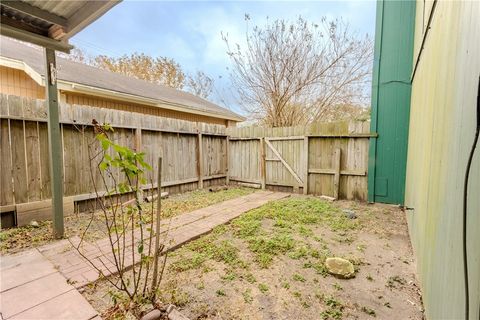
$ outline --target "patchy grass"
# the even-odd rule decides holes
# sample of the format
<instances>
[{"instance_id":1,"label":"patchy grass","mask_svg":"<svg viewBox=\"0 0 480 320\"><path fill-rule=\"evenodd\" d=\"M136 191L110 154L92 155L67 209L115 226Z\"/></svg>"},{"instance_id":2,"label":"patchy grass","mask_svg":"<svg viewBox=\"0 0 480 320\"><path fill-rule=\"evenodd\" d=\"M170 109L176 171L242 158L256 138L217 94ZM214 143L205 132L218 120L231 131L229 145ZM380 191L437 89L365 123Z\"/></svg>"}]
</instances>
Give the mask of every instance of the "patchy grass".
<instances>
[{"instance_id":1,"label":"patchy grass","mask_svg":"<svg viewBox=\"0 0 480 320\"><path fill-rule=\"evenodd\" d=\"M176 250L169 260L165 277L167 284L166 293L161 295L164 303L180 303L183 313L191 319L231 319L289 318L294 319L367 319L371 317L406 319L421 319L423 315L417 308L422 304L416 288L413 266L402 262L411 255L403 213L397 209L350 202L325 202L315 197L293 196L286 199L272 202L244 214L227 225L217 228L212 232ZM336 256L348 259L353 263L357 274L355 278L347 280L338 279L328 274L324 262L328 256ZM98 296L109 286L105 281L94 291L87 291L84 295L101 313L106 306L98 303ZM358 218L353 220L346 218L343 208L354 210ZM381 297L366 305L365 296ZM175 279L175 284L180 291L174 292L170 280Z\"/></svg>"},{"instance_id":2,"label":"patchy grass","mask_svg":"<svg viewBox=\"0 0 480 320\"><path fill-rule=\"evenodd\" d=\"M344 306L343 302L339 301L335 297L331 296L325 296L324 298L323 296L323 301L327 307L327 309L322 312L321 315L322 319L342 319Z\"/></svg>"},{"instance_id":3,"label":"patchy grass","mask_svg":"<svg viewBox=\"0 0 480 320\"><path fill-rule=\"evenodd\" d=\"M265 284L263 283L261 283L258 285L258 289L261 290L259 291L265 294L266 293L269 291L269 287Z\"/></svg>"},{"instance_id":4,"label":"patchy grass","mask_svg":"<svg viewBox=\"0 0 480 320\"><path fill-rule=\"evenodd\" d=\"M210 192L207 190L199 190L172 196L166 199L162 200L162 218L168 218L179 214L188 212L251 193L256 191L254 189L244 188L231 188L215 192ZM52 221L44 221L39 223L38 227L27 226L2 230L0 232L0 254L6 254L13 253L42 245L55 240L52 235ZM92 218L92 214L88 213L81 213L72 215L65 218L65 233L66 237L81 235L86 228ZM91 240L107 237L107 235L102 212L98 211L93 214L93 222L90 226L87 235L90 241Z\"/></svg>"},{"instance_id":5,"label":"patchy grass","mask_svg":"<svg viewBox=\"0 0 480 320\"><path fill-rule=\"evenodd\" d=\"M368 307L364 306L360 309L369 316L376 317L376 313L375 310L372 309Z\"/></svg>"}]
</instances>

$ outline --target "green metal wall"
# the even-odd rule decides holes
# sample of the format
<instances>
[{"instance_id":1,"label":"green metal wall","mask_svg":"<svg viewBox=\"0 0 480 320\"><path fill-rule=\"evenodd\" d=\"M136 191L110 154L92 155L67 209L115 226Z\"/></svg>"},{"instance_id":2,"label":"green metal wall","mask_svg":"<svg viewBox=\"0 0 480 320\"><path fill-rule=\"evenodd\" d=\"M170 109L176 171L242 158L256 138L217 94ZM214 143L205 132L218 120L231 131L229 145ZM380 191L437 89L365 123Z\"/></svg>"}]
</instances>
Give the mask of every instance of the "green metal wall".
<instances>
[{"instance_id":1,"label":"green metal wall","mask_svg":"<svg viewBox=\"0 0 480 320\"><path fill-rule=\"evenodd\" d=\"M415 25L415 1L398 1L378 0L377 7L375 45L372 96L372 111L371 132L378 132L378 138L371 139L369 155L368 200L372 202L379 202L397 204L404 204L409 117L411 91L410 78L412 69Z\"/></svg>"}]
</instances>

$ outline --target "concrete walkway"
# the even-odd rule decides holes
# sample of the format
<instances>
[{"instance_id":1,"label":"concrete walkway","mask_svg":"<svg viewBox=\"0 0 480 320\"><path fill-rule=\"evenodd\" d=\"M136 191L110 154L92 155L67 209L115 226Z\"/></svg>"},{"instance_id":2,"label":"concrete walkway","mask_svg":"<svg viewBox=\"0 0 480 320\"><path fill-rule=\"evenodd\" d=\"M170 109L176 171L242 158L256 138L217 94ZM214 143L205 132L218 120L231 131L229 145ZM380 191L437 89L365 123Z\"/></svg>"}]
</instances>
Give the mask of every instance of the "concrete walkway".
<instances>
[{"instance_id":1,"label":"concrete walkway","mask_svg":"<svg viewBox=\"0 0 480 320\"><path fill-rule=\"evenodd\" d=\"M214 205L177 216L163 222L161 226L161 240L167 245L166 250L173 250L183 244L211 231L215 227L224 224L248 211L261 206L270 201L279 199L289 196L289 194L265 191L260 191L252 194L225 201ZM66 240L40 247L39 251L54 264L57 269L77 288L99 279L99 272L81 256L86 256L106 276L117 272L114 264L114 260L109 239L104 239L91 243L82 243L80 250L82 255L72 247L71 242L77 245L81 239L72 237L70 241ZM139 256L135 247L132 251L131 237L127 237L125 263L124 268L131 267L133 261L139 262ZM138 229L135 233L134 245L141 238Z\"/></svg>"},{"instance_id":2,"label":"concrete walkway","mask_svg":"<svg viewBox=\"0 0 480 320\"><path fill-rule=\"evenodd\" d=\"M54 267L38 250L34 249L14 255L1 257L0 310L2 319L57 319L61 320L68 319L82 320L99 319L96 311L87 301Z\"/></svg>"},{"instance_id":3,"label":"concrete walkway","mask_svg":"<svg viewBox=\"0 0 480 320\"><path fill-rule=\"evenodd\" d=\"M83 242L80 248L81 255L71 244L78 245L80 238L74 237L67 240L63 240L15 255L2 257L1 266L1 289L0 298L2 319L68 319L83 320L96 319L97 313L75 288L80 288L99 279L99 273L82 255L86 256L106 276L117 272L114 266L109 239L104 239L91 243ZM170 251L209 232L217 226L224 224L248 211L259 207L270 201L282 199L290 194L265 191L261 191L249 195L237 198L177 216L162 223L162 241L167 244L165 250ZM125 260L125 268L130 267L134 261L139 262L138 250L131 250L132 244L127 242L125 246L129 253ZM139 237L139 232L135 231L136 241Z\"/></svg>"}]
</instances>

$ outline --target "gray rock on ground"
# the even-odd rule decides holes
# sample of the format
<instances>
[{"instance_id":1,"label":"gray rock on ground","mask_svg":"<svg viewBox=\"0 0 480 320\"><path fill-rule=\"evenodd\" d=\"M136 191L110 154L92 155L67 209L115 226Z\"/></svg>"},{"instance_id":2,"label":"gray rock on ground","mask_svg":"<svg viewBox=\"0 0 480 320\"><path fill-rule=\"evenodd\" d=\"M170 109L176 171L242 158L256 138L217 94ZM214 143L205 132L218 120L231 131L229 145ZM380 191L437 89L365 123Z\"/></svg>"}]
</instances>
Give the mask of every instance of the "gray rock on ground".
<instances>
[{"instance_id":1,"label":"gray rock on ground","mask_svg":"<svg viewBox=\"0 0 480 320\"><path fill-rule=\"evenodd\" d=\"M356 219L357 217L356 213L353 210L345 209L343 211L347 218L352 219Z\"/></svg>"},{"instance_id":2,"label":"gray rock on ground","mask_svg":"<svg viewBox=\"0 0 480 320\"><path fill-rule=\"evenodd\" d=\"M152 310L143 316L142 316L141 320L156 320L161 319L162 315L162 313L161 311L157 309L154 309Z\"/></svg>"},{"instance_id":3,"label":"gray rock on ground","mask_svg":"<svg viewBox=\"0 0 480 320\"><path fill-rule=\"evenodd\" d=\"M40 226L38 222L34 220L32 220L29 225L33 227L38 228Z\"/></svg>"}]
</instances>

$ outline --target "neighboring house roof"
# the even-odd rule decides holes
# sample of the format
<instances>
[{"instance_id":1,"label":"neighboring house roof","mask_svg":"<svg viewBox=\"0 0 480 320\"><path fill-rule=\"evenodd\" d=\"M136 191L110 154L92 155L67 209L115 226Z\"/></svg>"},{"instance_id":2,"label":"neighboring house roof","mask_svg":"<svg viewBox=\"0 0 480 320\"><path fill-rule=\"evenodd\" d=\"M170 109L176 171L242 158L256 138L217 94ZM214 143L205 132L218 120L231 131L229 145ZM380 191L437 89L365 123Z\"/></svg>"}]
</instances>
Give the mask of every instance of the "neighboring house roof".
<instances>
[{"instance_id":1,"label":"neighboring house roof","mask_svg":"<svg viewBox=\"0 0 480 320\"><path fill-rule=\"evenodd\" d=\"M58 87L63 90L102 96L155 106L168 109L204 115L242 122L245 118L229 110L189 93L183 91L137 79L68 60L57 56L58 82ZM1 37L0 50L0 64L22 69L43 86L43 77L45 68L44 63L43 50L5 37Z\"/></svg>"}]
</instances>

